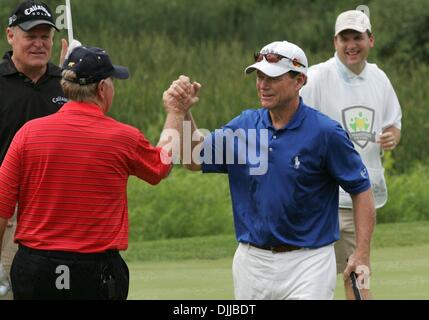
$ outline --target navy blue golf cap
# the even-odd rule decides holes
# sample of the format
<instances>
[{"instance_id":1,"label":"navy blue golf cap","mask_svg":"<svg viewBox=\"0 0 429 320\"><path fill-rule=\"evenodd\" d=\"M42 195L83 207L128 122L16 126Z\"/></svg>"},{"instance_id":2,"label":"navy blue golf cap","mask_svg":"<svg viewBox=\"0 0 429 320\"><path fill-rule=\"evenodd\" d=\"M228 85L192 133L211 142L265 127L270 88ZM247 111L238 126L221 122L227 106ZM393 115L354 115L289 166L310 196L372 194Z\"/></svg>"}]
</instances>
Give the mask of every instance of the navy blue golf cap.
<instances>
[{"instance_id":1,"label":"navy blue golf cap","mask_svg":"<svg viewBox=\"0 0 429 320\"><path fill-rule=\"evenodd\" d=\"M111 77L119 79L128 79L129 75L128 68L121 66L113 65L106 51L100 48L80 46L73 50L63 64L63 70L70 70L76 73L77 77L75 80L65 79L67 80L82 85L86 85L99 82L104 79Z\"/></svg>"}]
</instances>

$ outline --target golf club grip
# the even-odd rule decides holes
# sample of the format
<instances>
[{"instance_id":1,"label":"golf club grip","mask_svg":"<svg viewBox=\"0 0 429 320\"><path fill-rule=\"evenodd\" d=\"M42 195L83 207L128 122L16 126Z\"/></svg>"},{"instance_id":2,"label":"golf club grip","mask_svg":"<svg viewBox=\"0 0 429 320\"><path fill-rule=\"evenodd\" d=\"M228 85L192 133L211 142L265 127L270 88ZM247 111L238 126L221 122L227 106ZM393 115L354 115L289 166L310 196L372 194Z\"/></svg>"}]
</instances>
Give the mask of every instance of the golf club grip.
<instances>
[{"instance_id":1,"label":"golf club grip","mask_svg":"<svg viewBox=\"0 0 429 320\"><path fill-rule=\"evenodd\" d=\"M356 300L362 300L362 299L359 288L358 289L357 278L357 274L355 272L351 272L350 276L352 287L353 292Z\"/></svg>"}]
</instances>

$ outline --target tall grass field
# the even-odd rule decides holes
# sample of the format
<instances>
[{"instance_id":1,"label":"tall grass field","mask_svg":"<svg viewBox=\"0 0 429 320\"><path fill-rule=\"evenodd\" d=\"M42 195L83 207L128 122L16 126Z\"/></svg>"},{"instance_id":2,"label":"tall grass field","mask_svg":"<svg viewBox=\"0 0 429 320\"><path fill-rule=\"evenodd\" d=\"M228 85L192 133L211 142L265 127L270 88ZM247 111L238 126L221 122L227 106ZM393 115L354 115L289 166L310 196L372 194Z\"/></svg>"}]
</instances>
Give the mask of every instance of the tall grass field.
<instances>
[{"instance_id":1,"label":"tall grass field","mask_svg":"<svg viewBox=\"0 0 429 320\"><path fill-rule=\"evenodd\" d=\"M222 125L245 109L258 107L253 75L245 76L244 68L253 62L253 53L269 42L277 40L288 40L301 46L307 54L310 65L324 61L334 54L332 41L335 19L340 12L355 8L363 3L356 0L270 0L261 2L256 0L177 0L129 0L115 1L93 0L72 0L74 36L84 44L106 48L115 63L128 66L131 72L131 80L116 82L117 93L111 116L138 127L155 143L159 136L165 117L161 102L162 92L181 74L186 74L203 85L200 102L193 112L200 127L212 130ZM425 0L370 0L365 3L369 10L376 43L368 61L376 63L386 72L395 88L403 109L403 136L401 146L393 153L392 172L409 172L414 162L428 163L429 150L426 146L425 134L429 112L428 102L429 24L429 2ZM0 27L6 28L9 14L20 0L2 0L0 7ZM53 61L58 63L60 38L68 38L64 28L56 35ZM63 0L45 0L55 10L59 10L57 15L61 18ZM9 48L3 32L0 43L0 51L6 52Z\"/></svg>"}]
</instances>

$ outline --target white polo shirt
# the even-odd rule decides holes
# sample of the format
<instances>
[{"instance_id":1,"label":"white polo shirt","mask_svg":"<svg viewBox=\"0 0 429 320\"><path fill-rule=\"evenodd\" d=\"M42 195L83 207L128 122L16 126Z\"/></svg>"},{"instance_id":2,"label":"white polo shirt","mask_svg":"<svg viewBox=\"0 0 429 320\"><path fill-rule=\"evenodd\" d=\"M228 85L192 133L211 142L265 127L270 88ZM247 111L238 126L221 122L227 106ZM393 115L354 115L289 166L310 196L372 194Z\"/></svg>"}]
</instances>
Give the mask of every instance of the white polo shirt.
<instances>
[{"instance_id":1,"label":"white polo shirt","mask_svg":"<svg viewBox=\"0 0 429 320\"><path fill-rule=\"evenodd\" d=\"M401 108L395 92L386 74L374 64L367 63L361 74L356 75L345 66L336 55L327 61L313 66L308 70L308 81L301 91L304 103L317 109L339 122L348 133L356 149L360 154L369 172L377 208L381 207L387 202L387 190L381 158L382 151L380 144L376 142L376 138L384 129L393 126L401 130ZM340 189L340 208L352 208L352 202L350 196L344 191Z\"/></svg>"}]
</instances>

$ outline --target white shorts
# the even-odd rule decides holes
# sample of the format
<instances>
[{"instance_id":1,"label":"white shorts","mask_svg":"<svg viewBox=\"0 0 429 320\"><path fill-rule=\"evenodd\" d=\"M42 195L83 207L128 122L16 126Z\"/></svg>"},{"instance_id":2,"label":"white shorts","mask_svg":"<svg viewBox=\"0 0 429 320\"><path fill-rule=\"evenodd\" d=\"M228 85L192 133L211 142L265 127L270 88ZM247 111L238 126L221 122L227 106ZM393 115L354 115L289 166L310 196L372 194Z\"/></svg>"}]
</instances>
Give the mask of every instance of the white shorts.
<instances>
[{"instance_id":1,"label":"white shorts","mask_svg":"<svg viewBox=\"0 0 429 320\"><path fill-rule=\"evenodd\" d=\"M333 244L317 249L303 249L281 253L274 253L268 250L259 249L247 244L240 243L236 251L233 261L233 274L235 299L240 300L329 300L333 299L336 285L336 264Z\"/></svg>"}]
</instances>

